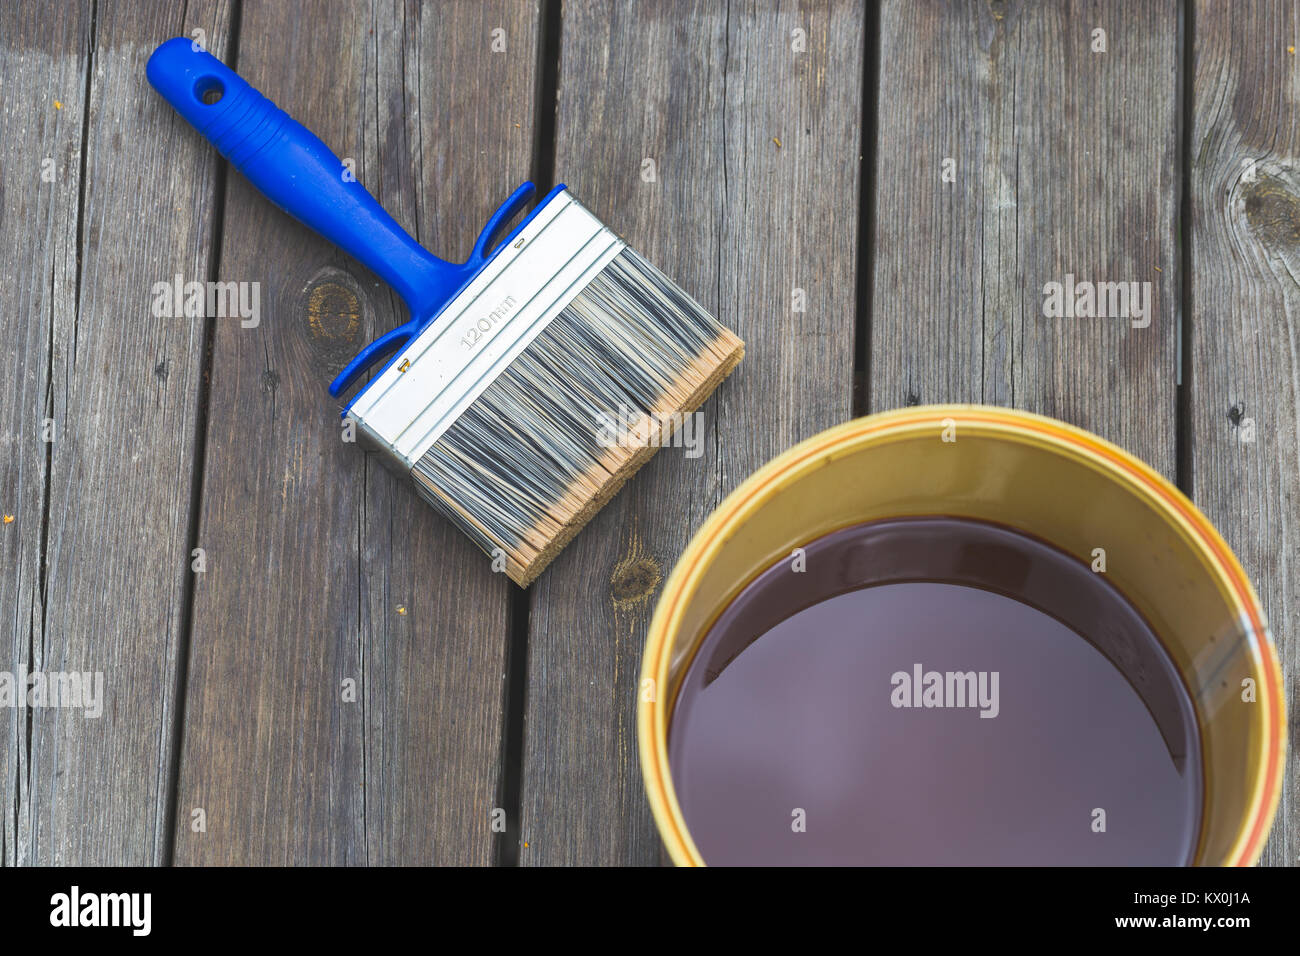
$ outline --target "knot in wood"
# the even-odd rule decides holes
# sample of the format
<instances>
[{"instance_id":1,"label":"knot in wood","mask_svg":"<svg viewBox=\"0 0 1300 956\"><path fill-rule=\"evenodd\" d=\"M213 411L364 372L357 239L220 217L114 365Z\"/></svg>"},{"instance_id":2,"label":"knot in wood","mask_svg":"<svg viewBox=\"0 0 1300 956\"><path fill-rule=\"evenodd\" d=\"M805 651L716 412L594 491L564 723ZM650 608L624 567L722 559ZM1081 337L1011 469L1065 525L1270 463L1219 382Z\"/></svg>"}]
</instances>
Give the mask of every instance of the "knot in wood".
<instances>
[{"instance_id":1,"label":"knot in wood","mask_svg":"<svg viewBox=\"0 0 1300 956\"><path fill-rule=\"evenodd\" d=\"M616 608L627 609L647 600L654 593L662 578L660 567L654 559L646 555L633 555L623 559L616 565L610 581L610 595Z\"/></svg>"},{"instance_id":2,"label":"knot in wood","mask_svg":"<svg viewBox=\"0 0 1300 956\"><path fill-rule=\"evenodd\" d=\"M360 290L351 276L337 269L329 268L317 273L303 290L300 314L306 315L307 338L316 357L327 369L340 370L347 364L364 343L364 306Z\"/></svg>"},{"instance_id":3,"label":"knot in wood","mask_svg":"<svg viewBox=\"0 0 1300 956\"><path fill-rule=\"evenodd\" d=\"M1293 194L1281 180L1270 176L1261 176L1246 186L1244 193L1244 211L1251 231L1265 243L1274 246L1292 246L1300 244L1300 198Z\"/></svg>"}]
</instances>

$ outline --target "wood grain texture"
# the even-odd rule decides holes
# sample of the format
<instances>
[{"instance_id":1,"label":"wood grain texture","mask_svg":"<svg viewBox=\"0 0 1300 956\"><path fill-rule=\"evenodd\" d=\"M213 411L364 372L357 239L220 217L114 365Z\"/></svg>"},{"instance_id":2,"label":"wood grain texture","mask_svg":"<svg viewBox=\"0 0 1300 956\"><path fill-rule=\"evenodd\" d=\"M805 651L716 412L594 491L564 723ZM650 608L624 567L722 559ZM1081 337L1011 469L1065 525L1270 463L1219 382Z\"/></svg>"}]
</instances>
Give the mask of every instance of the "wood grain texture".
<instances>
[{"instance_id":1,"label":"wood grain texture","mask_svg":"<svg viewBox=\"0 0 1300 956\"><path fill-rule=\"evenodd\" d=\"M0 340L22 354L18 377L5 376L3 464L4 510L16 520L4 528L5 580L1 587L5 670L103 673L102 717L71 709L4 710L4 862L46 864L156 864L165 860L180 635L188 576L187 558L194 440L203 336L202 320L158 317L151 311L153 283L207 273L216 163L187 141L173 117L147 102L144 63L157 40L199 26L220 50L229 16L226 2L191 3L184 15L172 3L144 2L127 5L6 5L0 13L0 73L5 79L0 160L5 172L2 248L19 259L6 264ZM42 421L53 420L53 442L42 442ZM54 181L40 177L46 158Z\"/></svg>"},{"instance_id":2,"label":"wood grain texture","mask_svg":"<svg viewBox=\"0 0 1300 956\"><path fill-rule=\"evenodd\" d=\"M1194 499L1232 546L1263 601L1281 657L1289 700L1289 752L1281 806L1261 864L1300 865L1300 767L1295 758L1300 729L1296 706L1300 668L1300 593L1296 592L1300 562L1300 330L1300 123L1300 70L1292 48L1300 47L1300 13L1291 2L1248 4L1196 3L1194 14L1194 75L1191 147L1191 465Z\"/></svg>"},{"instance_id":3,"label":"wood grain texture","mask_svg":"<svg viewBox=\"0 0 1300 956\"><path fill-rule=\"evenodd\" d=\"M577 538L533 587L522 790L521 864L648 864L661 862L660 843L643 792L637 756L635 705L642 644L659 586L694 529L726 493L775 453L851 415L863 11L859 3L569 3L564 7L555 172L589 208L746 341L748 356L704 408L704 454L688 459L681 448L664 448ZM807 35L803 53L792 49L796 29ZM795 311L795 289L806 294L806 311ZM654 160L654 182L644 181L645 160Z\"/></svg>"},{"instance_id":4,"label":"wood grain texture","mask_svg":"<svg viewBox=\"0 0 1300 956\"><path fill-rule=\"evenodd\" d=\"M0 353L7 373L0 375L0 509L10 522L0 526L0 668L11 674L40 660L44 626L43 519L47 498L49 446L42 440L42 423L51 413L54 324L58 316L64 326L76 310L76 242L89 29L89 3L65 5L54 18L10 4L0 8L0 89L6 101L24 103L24 111L0 110L0 248L11 251L0 287ZM8 707L1 710L0 799L0 863L26 863L36 856L30 798L32 787L28 713ZM53 162L54 183L41 182L41 162L48 156Z\"/></svg>"},{"instance_id":5,"label":"wood grain texture","mask_svg":"<svg viewBox=\"0 0 1300 956\"><path fill-rule=\"evenodd\" d=\"M365 269L276 210L237 174L230 177L220 264L221 279L262 283L262 323L254 329L218 319L199 542L208 552L208 569L196 586L175 854L179 863L488 863L496 851L491 827L500 771L509 584L473 546L354 445L346 443L326 383L365 342L405 320L402 304ZM248 4L242 13L238 70L356 167L357 176L415 237L446 258L464 257L487 217L526 175L532 149L537 12L532 4L463 2L447 5L368 3ZM506 51L494 54L492 30L503 29ZM206 811L206 833L192 826L197 808ZM355 703L344 699L346 681L356 682Z\"/></svg>"},{"instance_id":6,"label":"wood grain texture","mask_svg":"<svg viewBox=\"0 0 1300 956\"><path fill-rule=\"evenodd\" d=\"M1092 430L1128 449L1172 479L1174 474L1180 250L1177 241L1179 93L1178 9L1172 0L1137 5L1110 1L1069 3L884 4L882 9L869 406L874 411L912 404L977 402L1026 408ZM1069 275L1081 282L1151 282L1151 325L1139 329L1123 318L1047 318L1043 288ZM1095 29L1105 30L1106 53L1092 52ZM955 160L955 182L942 181L946 159Z\"/></svg>"}]
</instances>

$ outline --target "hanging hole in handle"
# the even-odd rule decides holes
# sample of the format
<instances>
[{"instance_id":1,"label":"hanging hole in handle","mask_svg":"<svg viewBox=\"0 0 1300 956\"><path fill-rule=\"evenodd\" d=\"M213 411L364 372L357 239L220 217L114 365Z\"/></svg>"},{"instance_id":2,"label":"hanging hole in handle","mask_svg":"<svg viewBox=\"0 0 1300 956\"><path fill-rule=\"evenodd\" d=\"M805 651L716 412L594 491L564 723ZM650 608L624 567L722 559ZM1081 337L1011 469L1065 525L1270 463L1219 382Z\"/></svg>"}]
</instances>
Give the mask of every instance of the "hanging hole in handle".
<instances>
[{"instance_id":1,"label":"hanging hole in handle","mask_svg":"<svg viewBox=\"0 0 1300 956\"><path fill-rule=\"evenodd\" d=\"M219 78L212 75L198 78L194 85L194 96L205 105L214 105L222 100L224 93L224 86Z\"/></svg>"}]
</instances>

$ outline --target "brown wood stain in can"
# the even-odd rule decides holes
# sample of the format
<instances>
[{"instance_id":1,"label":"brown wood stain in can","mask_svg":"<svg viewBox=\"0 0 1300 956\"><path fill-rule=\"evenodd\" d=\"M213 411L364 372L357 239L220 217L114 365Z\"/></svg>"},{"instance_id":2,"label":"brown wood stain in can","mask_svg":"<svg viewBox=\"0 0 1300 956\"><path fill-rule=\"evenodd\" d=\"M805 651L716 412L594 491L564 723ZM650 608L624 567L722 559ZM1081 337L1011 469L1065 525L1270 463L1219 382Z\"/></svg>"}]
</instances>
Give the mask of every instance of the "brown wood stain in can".
<instances>
[{"instance_id":1,"label":"brown wood stain in can","mask_svg":"<svg viewBox=\"0 0 1300 956\"><path fill-rule=\"evenodd\" d=\"M1155 633L1106 575L1038 539L998 525L960 518L920 517L871 522L827 535L759 576L727 608L703 641L683 680L672 715L668 742L673 782L687 824L705 862L716 864L1187 864L1195 854L1202 804L1200 741L1191 698Z\"/></svg>"}]
</instances>

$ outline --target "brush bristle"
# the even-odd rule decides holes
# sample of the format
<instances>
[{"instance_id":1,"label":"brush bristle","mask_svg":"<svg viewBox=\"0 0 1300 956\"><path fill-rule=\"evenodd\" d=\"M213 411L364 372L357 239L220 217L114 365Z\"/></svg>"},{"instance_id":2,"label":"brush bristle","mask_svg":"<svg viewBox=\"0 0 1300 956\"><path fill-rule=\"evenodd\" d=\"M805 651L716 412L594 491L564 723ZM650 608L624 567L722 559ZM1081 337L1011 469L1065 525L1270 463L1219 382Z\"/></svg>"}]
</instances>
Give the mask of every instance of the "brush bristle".
<instances>
[{"instance_id":1,"label":"brush bristle","mask_svg":"<svg viewBox=\"0 0 1300 956\"><path fill-rule=\"evenodd\" d=\"M646 260L629 248L622 251L546 327L417 462L411 473L427 501L455 523L488 554L504 553L508 575L520 585L528 584L620 486L667 438L682 416L694 411L742 357L744 344ZM601 423L640 419L633 431L645 441L610 443Z\"/></svg>"}]
</instances>

